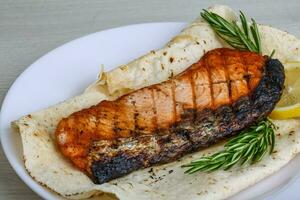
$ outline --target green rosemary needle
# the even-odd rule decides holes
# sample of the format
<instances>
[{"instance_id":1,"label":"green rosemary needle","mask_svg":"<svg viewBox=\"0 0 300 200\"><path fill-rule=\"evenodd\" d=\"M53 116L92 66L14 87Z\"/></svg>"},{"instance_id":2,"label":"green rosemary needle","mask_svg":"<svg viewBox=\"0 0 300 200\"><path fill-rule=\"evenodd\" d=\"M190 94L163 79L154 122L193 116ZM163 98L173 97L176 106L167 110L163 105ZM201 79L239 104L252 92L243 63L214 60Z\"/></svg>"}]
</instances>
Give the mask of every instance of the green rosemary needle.
<instances>
[{"instance_id":1,"label":"green rosemary needle","mask_svg":"<svg viewBox=\"0 0 300 200\"><path fill-rule=\"evenodd\" d=\"M238 26L236 22L229 22L217 14L212 12L210 12L204 9L201 15L204 20L211 26L218 36L234 48L242 50L247 50L261 54L262 53L261 48L261 42L259 33L257 25L254 19L251 19L251 25L249 26L247 19L244 14L240 10L240 16L241 27Z\"/></svg>"},{"instance_id":2,"label":"green rosemary needle","mask_svg":"<svg viewBox=\"0 0 300 200\"><path fill-rule=\"evenodd\" d=\"M198 171L211 172L216 170L221 169L227 170L237 163L243 164L248 163L253 164L251 163L259 162L267 152L272 153L274 148L275 140L275 135L274 131L275 127L273 123L268 119L266 119L256 123L248 128L244 130L238 135L228 141L225 145L223 150L214 154L210 156L204 157L191 162L190 164L184 165L182 167L190 168L185 173L192 174Z\"/></svg>"},{"instance_id":3,"label":"green rosemary needle","mask_svg":"<svg viewBox=\"0 0 300 200\"><path fill-rule=\"evenodd\" d=\"M271 121L266 119L256 123L247 129L242 131L239 135L229 140L225 145L223 150L212 155L211 156L203 157L194 161L189 164L181 166L189 169L185 172L191 174L200 171L209 172L221 169L227 170L237 163L245 164L246 163L254 163L260 161L267 152L272 153L275 142L275 135L274 131L275 127ZM239 16L241 24L239 27L235 21L229 22L217 14L206 10L201 13L202 18L212 27L216 34L231 46L236 49L252 51L260 54L262 53L260 36L257 25L254 19L251 19L251 24L249 25L246 17L241 11ZM274 49L269 57L274 56L275 51Z\"/></svg>"}]
</instances>

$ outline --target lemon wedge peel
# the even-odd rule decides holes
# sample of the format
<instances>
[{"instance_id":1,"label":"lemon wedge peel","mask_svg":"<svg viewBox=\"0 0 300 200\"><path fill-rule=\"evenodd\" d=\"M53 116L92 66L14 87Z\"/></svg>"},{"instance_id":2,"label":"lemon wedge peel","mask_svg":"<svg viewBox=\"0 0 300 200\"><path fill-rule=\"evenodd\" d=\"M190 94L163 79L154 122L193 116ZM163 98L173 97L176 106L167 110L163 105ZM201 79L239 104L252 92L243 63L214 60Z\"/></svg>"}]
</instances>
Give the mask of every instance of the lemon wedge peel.
<instances>
[{"instance_id":1,"label":"lemon wedge peel","mask_svg":"<svg viewBox=\"0 0 300 200\"><path fill-rule=\"evenodd\" d=\"M269 117L273 119L288 119L293 118L300 117L300 98L299 94L300 90L299 83L298 83L300 79L300 61L289 61L284 64L286 75L285 88L286 88L282 96L280 101L272 112ZM293 81L288 81L290 80L295 80ZM294 99L292 100L289 99Z\"/></svg>"}]
</instances>

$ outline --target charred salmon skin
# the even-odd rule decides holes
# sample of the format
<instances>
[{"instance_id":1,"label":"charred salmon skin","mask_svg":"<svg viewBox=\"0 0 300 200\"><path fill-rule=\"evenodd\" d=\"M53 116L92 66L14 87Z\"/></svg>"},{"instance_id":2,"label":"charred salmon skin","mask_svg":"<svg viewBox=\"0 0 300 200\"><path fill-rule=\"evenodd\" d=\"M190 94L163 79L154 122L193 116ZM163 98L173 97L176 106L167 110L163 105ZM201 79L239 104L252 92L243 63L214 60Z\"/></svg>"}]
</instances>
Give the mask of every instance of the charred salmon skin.
<instances>
[{"instance_id":1,"label":"charred salmon skin","mask_svg":"<svg viewBox=\"0 0 300 200\"><path fill-rule=\"evenodd\" d=\"M279 100L284 86L284 70L282 64L277 60L251 52L220 48L208 52L196 63L180 74L164 82L137 90L121 97L114 101L103 101L96 105L74 113L60 121L55 132L57 143L62 153L68 158L80 169L89 175L95 183L100 184L125 175L135 170L176 160L182 156L213 144L220 140L233 135L260 119L267 117Z\"/></svg>"}]
</instances>

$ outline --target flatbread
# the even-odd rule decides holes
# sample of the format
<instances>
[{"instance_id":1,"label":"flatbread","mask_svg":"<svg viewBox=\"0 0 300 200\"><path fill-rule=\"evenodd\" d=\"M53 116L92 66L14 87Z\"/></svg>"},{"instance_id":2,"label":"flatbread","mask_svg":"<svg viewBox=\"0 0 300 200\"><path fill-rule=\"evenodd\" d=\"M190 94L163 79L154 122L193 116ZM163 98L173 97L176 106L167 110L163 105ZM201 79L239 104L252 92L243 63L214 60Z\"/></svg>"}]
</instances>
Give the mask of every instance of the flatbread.
<instances>
[{"instance_id":1,"label":"flatbread","mask_svg":"<svg viewBox=\"0 0 300 200\"><path fill-rule=\"evenodd\" d=\"M276 132L276 140L275 153L270 156L265 156L261 162L250 166L237 166L228 171L218 171L211 173L199 173L192 175L186 175L180 166L202 156L211 154L222 148L222 144L218 144L205 150L186 156L176 162L136 171L124 177L97 186L83 173L78 170L66 159L60 153L55 143L53 134L57 124L61 119L76 111L92 106L105 99L113 99L130 91L134 90L163 81L183 71L193 63L199 60L205 52L225 45L215 34L208 25L199 17L176 37L160 50L154 51L127 64L108 72L103 72L100 76L98 81L92 85L81 95L59 104L46 109L26 116L12 123L21 135L26 169L31 176L39 183L67 198L74 199L91 197L103 199L141 200L156 199L166 200L181 199L225 199L252 185L275 172L290 161L300 150L300 120L293 119L273 122L280 127ZM279 59L283 62L300 60L300 41L295 36L271 27L260 25L259 28L261 35L264 54L270 54L272 50L276 50L274 57ZM229 20L236 20L235 14L228 6L215 6L209 9ZM174 59L170 63L170 57Z\"/></svg>"}]
</instances>

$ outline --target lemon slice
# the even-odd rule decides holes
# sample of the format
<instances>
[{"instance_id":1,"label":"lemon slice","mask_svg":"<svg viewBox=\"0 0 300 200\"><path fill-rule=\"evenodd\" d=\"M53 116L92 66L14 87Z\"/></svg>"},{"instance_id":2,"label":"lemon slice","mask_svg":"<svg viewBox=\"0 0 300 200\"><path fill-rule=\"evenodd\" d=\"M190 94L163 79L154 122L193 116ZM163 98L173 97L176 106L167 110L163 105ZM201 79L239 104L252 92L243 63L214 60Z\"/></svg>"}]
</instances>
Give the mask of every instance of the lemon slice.
<instances>
[{"instance_id":1,"label":"lemon slice","mask_svg":"<svg viewBox=\"0 0 300 200\"><path fill-rule=\"evenodd\" d=\"M294 61L292 62L288 62L284 64L285 70L286 79L285 80L285 88L283 92L282 96L280 100L271 114L270 117L274 119L287 119L291 118L300 117L300 61Z\"/></svg>"}]
</instances>

